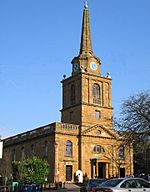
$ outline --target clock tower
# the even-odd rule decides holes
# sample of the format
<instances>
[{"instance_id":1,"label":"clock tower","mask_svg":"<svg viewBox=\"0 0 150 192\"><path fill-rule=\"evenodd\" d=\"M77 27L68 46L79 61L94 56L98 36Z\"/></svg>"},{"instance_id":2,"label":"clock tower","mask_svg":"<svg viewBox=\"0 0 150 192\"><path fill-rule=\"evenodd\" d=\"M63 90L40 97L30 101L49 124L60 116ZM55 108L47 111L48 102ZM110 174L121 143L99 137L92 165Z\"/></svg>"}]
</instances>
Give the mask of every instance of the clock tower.
<instances>
[{"instance_id":1,"label":"clock tower","mask_svg":"<svg viewBox=\"0 0 150 192\"><path fill-rule=\"evenodd\" d=\"M70 77L62 79L63 95L63 106L61 112L61 121L64 123L70 123L80 125L81 130L86 130L85 129L96 125L100 125L111 128L112 126L112 114L111 91L111 78L109 74L105 77L102 76L100 72L100 67L101 63L99 58L93 54L91 37L90 28L90 22L88 5L86 0L84 7L83 14L81 39L79 55L73 58L72 62L72 74Z\"/></svg>"}]
</instances>

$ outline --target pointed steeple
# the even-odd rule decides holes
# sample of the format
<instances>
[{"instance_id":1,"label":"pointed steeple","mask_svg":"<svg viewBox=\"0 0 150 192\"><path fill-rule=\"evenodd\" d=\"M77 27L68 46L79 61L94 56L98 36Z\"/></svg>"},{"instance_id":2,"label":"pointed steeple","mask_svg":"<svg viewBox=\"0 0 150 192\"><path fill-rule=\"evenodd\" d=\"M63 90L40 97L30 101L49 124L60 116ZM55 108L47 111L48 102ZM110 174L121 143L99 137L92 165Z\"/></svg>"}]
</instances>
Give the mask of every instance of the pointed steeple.
<instances>
[{"instance_id":1,"label":"pointed steeple","mask_svg":"<svg viewBox=\"0 0 150 192\"><path fill-rule=\"evenodd\" d=\"M81 42L80 47L80 55L83 54L88 53L92 54L93 53L92 48L91 36L90 31L90 23L89 14L88 5L87 1L85 1L83 13L82 28Z\"/></svg>"},{"instance_id":2,"label":"pointed steeple","mask_svg":"<svg viewBox=\"0 0 150 192\"><path fill-rule=\"evenodd\" d=\"M81 38L79 55L76 57L74 57L71 63L72 63L72 74L75 75L78 73L82 72L83 73L88 73L98 75L100 75L100 59L96 56L93 54L91 37L90 28L90 20L89 15L88 4L86 0L85 2L83 12L82 27L82 31Z\"/></svg>"}]
</instances>

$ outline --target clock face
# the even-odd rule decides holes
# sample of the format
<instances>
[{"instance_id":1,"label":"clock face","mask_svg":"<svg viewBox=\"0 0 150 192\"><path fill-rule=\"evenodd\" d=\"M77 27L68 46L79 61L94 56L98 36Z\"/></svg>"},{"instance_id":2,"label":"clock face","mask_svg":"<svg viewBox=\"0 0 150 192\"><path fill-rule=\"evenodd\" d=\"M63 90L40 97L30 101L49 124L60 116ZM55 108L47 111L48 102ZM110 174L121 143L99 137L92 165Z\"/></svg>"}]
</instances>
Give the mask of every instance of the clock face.
<instances>
[{"instance_id":1,"label":"clock face","mask_svg":"<svg viewBox=\"0 0 150 192\"><path fill-rule=\"evenodd\" d=\"M90 63L90 67L92 70L96 70L98 66L97 66L96 62L92 62Z\"/></svg>"},{"instance_id":2,"label":"clock face","mask_svg":"<svg viewBox=\"0 0 150 192\"><path fill-rule=\"evenodd\" d=\"M74 72L78 71L79 65L78 67L78 63L75 63L74 66Z\"/></svg>"}]
</instances>

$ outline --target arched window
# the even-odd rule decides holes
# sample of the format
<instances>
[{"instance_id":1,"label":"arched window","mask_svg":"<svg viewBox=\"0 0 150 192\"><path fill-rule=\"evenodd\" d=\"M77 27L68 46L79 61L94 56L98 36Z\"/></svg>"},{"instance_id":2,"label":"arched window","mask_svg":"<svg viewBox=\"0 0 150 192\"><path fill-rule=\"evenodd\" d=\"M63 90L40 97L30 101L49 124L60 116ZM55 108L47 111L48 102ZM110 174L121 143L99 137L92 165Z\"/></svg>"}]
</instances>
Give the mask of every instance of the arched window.
<instances>
[{"instance_id":1,"label":"arched window","mask_svg":"<svg viewBox=\"0 0 150 192\"><path fill-rule=\"evenodd\" d=\"M104 153L105 151L103 147L99 145L95 145L97 146L94 146L94 150L92 150L96 153Z\"/></svg>"},{"instance_id":2,"label":"arched window","mask_svg":"<svg viewBox=\"0 0 150 192\"><path fill-rule=\"evenodd\" d=\"M100 86L99 85L95 83L93 86L93 103L98 104L100 104Z\"/></svg>"},{"instance_id":3,"label":"arched window","mask_svg":"<svg viewBox=\"0 0 150 192\"><path fill-rule=\"evenodd\" d=\"M66 155L67 157L71 157L72 155L72 142L68 140L67 139L66 146Z\"/></svg>"},{"instance_id":4,"label":"arched window","mask_svg":"<svg viewBox=\"0 0 150 192\"><path fill-rule=\"evenodd\" d=\"M70 97L70 101L71 105L75 104L75 85L73 85L75 84L71 85L71 88L70 95L71 93Z\"/></svg>"},{"instance_id":5,"label":"arched window","mask_svg":"<svg viewBox=\"0 0 150 192\"><path fill-rule=\"evenodd\" d=\"M120 145L119 147L118 154L119 152L118 156L119 154L119 159L123 160L125 157L125 150L124 145Z\"/></svg>"}]
</instances>

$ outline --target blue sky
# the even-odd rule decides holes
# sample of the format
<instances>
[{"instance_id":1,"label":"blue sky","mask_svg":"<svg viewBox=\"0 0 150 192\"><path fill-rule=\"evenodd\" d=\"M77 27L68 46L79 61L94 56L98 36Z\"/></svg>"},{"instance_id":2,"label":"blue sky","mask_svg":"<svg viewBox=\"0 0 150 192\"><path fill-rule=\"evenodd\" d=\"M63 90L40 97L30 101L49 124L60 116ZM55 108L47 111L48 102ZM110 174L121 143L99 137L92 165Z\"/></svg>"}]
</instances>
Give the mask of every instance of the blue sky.
<instances>
[{"instance_id":1,"label":"blue sky","mask_svg":"<svg viewBox=\"0 0 150 192\"><path fill-rule=\"evenodd\" d=\"M0 0L0 134L3 138L42 126L49 123L60 121L60 110L62 107L62 98L61 81L65 73L67 77L71 75L71 60L78 55L79 51L81 32L82 16L84 0ZM89 0L89 6L92 42L94 54L100 58L102 63L101 68L102 74L105 75L109 71L112 77L112 99L114 110L114 115L118 116L122 101L131 95L143 90L150 88L150 0Z\"/></svg>"}]
</instances>

